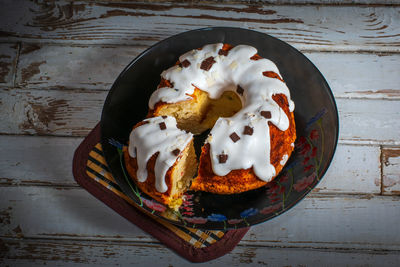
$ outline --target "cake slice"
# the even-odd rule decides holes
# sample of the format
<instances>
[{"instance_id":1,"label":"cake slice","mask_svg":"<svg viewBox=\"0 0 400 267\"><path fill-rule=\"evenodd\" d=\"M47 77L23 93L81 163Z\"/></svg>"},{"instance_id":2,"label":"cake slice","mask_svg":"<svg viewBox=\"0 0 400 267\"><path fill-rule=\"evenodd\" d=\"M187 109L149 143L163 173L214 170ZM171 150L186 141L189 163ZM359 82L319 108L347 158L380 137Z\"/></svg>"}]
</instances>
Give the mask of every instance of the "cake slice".
<instances>
[{"instance_id":1,"label":"cake slice","mask_svg":"<svg viewBox=\"0 0 400 267\"><path fill-rule=\"evenodd\" d=\"M177 128L175 117L161 116L147 119L135 125L131 133L129 143L129 147L124 147L124 158L126 168L129 174L140 189L142 191L161 203L166 205L173 209L177 209L182 203L182 194L187 191L190 186L191 182L197 171L197 160L193 144L193 135Z\"/></svg>"}]
</instances>

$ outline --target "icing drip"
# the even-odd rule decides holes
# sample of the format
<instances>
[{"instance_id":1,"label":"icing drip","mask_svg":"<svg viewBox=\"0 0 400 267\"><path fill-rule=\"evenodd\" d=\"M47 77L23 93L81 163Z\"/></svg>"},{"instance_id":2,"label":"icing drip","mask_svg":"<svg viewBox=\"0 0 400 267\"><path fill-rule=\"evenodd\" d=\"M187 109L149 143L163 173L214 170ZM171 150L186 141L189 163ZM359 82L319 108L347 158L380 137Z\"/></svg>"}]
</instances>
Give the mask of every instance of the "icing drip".
<instances>
[{"instance_id":1,"label":"icing drip","mask_svg":"<svg viewBox=\"0 0 400 267\"><path fill-rule=\"evenodd\" d=\"M129 145L128 150L130 156L137 159L138 168L137 171L137 179L141 182L145 182L148 174L146 166L148 161L155 153L159 152L155 165L155 181L156 190L162 193L166 192L168 188L165 182L165 176L169 168L175 163L179 156L179 152L184 150L192 139L193 135L177 128L175 118L168 116L150 118L143 121L144 124L132 130L129 139Z\"/></svg>"},{"instance_id":2,"label":"icing drip","mask_svg":"<svg viewBox=\"0 0 400 267\"><path fill-rule=\"evenodd\" d=\"M211 44L205 46L200 50L192 50L180 56L179 61L186 63L181 66L174 66L163 72L162 77L172 83L172 88L166 87L158 88L152 95L149 102L149 106L152 110L157 102L174 103L191 99L191 95L196 87L208 93L210 98L216 99L220 97L224 91L229 90L235 91L241 99L243 108L230 118L219 118L210 133L211 138L206 139L210 146L210 153L214 174L221 176L227 175L231 170L252 168L259 179L269 182L276 174L275 168L270 162L270 137L268 121L284 132L289 126L289 120L285 113L271 97L276 94L283 94L287 97L290 111L294 111L294 104L290 97L290 93L285 83L277 79L264 76L262 72L271 71L281 76L278 69L274 63L267 59L251 60L250 58L258 52L255 48L247 45L239 45L226 52L221 53L223 44Z\"/></svg>"}]
</instances>

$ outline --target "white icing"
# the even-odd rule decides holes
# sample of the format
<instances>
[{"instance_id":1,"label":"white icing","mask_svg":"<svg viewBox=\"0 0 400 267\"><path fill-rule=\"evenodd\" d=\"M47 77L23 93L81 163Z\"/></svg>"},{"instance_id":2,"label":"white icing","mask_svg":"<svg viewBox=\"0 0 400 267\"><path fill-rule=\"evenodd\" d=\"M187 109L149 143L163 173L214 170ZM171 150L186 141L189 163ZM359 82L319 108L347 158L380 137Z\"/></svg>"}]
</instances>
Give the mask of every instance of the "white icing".
<instances>
[{"instance_id":1,"label":"white icing","mask_svg":"<svg viewBox=\"0 0 400 267\"><path fill-rule=\"evenodd\" d=\"M288 158L288 154L285 154L282 158L280 162L280 165L284 166L286 163L289 157Z\"/></svg>"},{"instance_id":2,"label":"white icing","mask_svg":"<svg viewBox=\"0 0 400 267\"><path fill-rule=\"evenodd\" d=\"M219 50L223 47L223 44L212 44L204 46L201 50L192 50L179 57L180 62L188 60L191 64L187 67L174 66L163 72L161 76L172 83L173 88L166 87L158 88L152 95L149 102L149 106L152 110L155 104L161 101L167 103L174 103L191 99L191 95L196 87L208 93L210 98L216 99L220 97L225 90L236 91L237 85L244 89L243 96L239 95L242 102L242 109L230 118L219 118L210 133L212 137L206 140L210 145L211 160L214 173L221 176L227 175L231 170L253 168L256 175L261 179L268 182L276 175L275 167L270 163L270 136L268 122L272 123L284 132L289 126L289 120L285 113L271 97L275 94L283 94L288 98L290 112L294 110L294 104L290 97L290 93L285 83L275 78L266 77L262 73L266 71L272 71L280 75L279 70L273 62L267 59L251 60L250 58L258 52L255 48L247 45L239 45L231 49L226 56L218 55ZM207 72L200 68L202 61L211 56L214 58L215 62ZM249 126L253 128L253 135L244 134L244 126ZM234 132L241 138L234 143L229 136ZM269 111L272 116L268 119L261 115L261 111ZM222 154L228 155L226 162L220 162L218 157Z\"/></svg>"},{"instance_id":3,"label":"white icing","mask_svg":"<svg viewBox=\"0 0 400 267\"><path fill-rule=\"evenodd\" d=\"M129 148L128 146L129 155L137 159L138 168L136 174L138 181L145 182L148 175L146 166L148 161L155 153L159 152L155 165L155 170L156 190L162 193L167 191L168 188L165 182L165 176L169 168L175 163L179 156L180 155L174 155L173 150L178 149L182 152L192 139L193 135L177 128L175 118L170 116L166 117L155 117L143 120L146 123L132 130L129 139ZM162 130L160 127L160 123L165 123L166 129Z\"/></svg>"}]
</instances>

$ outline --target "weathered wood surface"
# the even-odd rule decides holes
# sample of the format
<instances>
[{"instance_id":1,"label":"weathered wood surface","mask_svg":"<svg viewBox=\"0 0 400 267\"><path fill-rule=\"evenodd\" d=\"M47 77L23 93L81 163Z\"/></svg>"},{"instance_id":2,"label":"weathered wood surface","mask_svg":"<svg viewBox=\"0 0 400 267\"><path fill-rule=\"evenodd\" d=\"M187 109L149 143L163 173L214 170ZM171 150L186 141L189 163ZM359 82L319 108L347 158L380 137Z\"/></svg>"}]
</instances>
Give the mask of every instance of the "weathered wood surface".
<instances>
[{"instance_id":1,"label":"weathered wood surface","mask_svg":"<svg viewBox=\"0 0 400 267\"><path fill-rule=\"evenodd\" d=\"M102 108L107 92L103 91L75 90L40 90L0 89L0 96L4 101L0 103L0 118L3 123L0 126L0 133L7 134L26 134L82 136L86 135L99 121ZM400 123L400 100L394 100L390 101L377 99L336 99L340 120L340 139L344 142L361 142L369 144L377 144L400 145Z\"/></svg>"},{"instance_id":2,"label":"weathered wood surface","mask_svg":"<svg viewBox=\"0 0 400 267\"><path fill-rule=\"evenodd\" d=\"M339 111L340 130L340 139L348 141L370 144L374 144L378 143L383 144L400 145L400 122L400 101L375 100L357 99L336 99L336 103Z\"/></svg>"},{"instance_id":3,"label":"weathered wood surface","mask_svg":"<svg viewBox=\"0 0 400 267\"><path fill-rule=\"evenodd\" d=\"M375 5L396 6L400 5L397 0L191 0L190 3L199 3L199 4L203 3L222 4L220 3L229 4L240 4L240 3L252 5L270 4L281 5L299 5L303 4L326 5ZM173 1L168 0L156 0L160 3L164 2L169 3ZM119 0L116 2L133 2L130 0ZM147 2L156 2L151 0L143 0L142 3ZM92 0L84 0L83 1L89 2ZM185 2L183 1L175 1L178 2ZM112 0L108 2L112 2Z\"/></svg>"},{"instance_id":4,"label":"weathered wood surface","mask_svg":"<svg viewBox=\"0 0 400 267\"><path fill-rule=\"evenodd\" d=\"M306 5L298 7L281 5L277 6L255 6L224 4L215 5L209 4L171 3L121 3L115 2L107 3L67 2L61 1L56 3L46 2L35 3L26 1L9 1L3 2L3 7L0 11L0 27L1 35L0 40L34 40L40 42L51 42L97 44L149 45L175 34L189 30L212 26L225 26L249 28L273 35L291 44L300 49L308 49L332 51L344 50L349 51L359 50L378 51L400 51L400 20L399 7L395 6L310 6Z\"/></svg>"},{"instance_id":5,"label":"weathered wood surface","mask_svg":"<svg viewBox=\"0 0 400 267\"><path fill-rule=\"evenodd\" d=\"M0 127L0 133L7 134L11 134L22 133L27 134L85 136L99 122L103 105L107 94L107 91L98 91L92 92L85 90L73 91L57 90L42 90L0 89L0 97L3 101L0 104L0 120L3 122Z\"/></svg>"},{"instance_id":6,"label":"weathered wood surface","mask_svg":"<svg viewBox=\"0 0 400 267\"><path fill-rule=\"evenodd\" d=\"M397 196L366 196L352 195L342 196L314 195L309 196L289 211L270 221L259 225L253 226L240 243L261 246L336 248L359 249L381 249L400 250L400 233L398 229L398 222L400 211L400 205ZM78 239L104 239L141 242L155 242L154 239L104 205L81 188L65 188L25 186L23 187L0 187L0 213L1 223L0 236L7 237Z\"/></svg>"},{"instance_id":7,"label":"weathered wood surface","mask_svg":"<svg viewBox=\"0 0 400 267\"><path fill-rule=\"evenodd\" d=\"M314 190L313 192L326 193L350 193L373 194L381 193L381 182L380 173L381 169L380 160L380 148L377 146L364 146L339 144L336 150L332 163L324 177Z\"/></svg>"},{"instance_id":8,"label":"weathered wood surface","mask_svg":"<svg viewBox=\"0 0 400 267\"><path fill-rule=\"evenodd\" d=\"M63 187L64 186L77 186L72 176L71 169L71 164L74 151L83 138L68 138L21 136L0 136L0 145L2 152L0 155L0 185L39 185ZM345 145L339 144L332 164L324 178L318 185L315 191L322 193L349 193L378 194L381 192L380 167L380 156L381 154L379 146L369 146ZM38 161L36 159L46 157L46 161Z\"/></svg>"},{"instance_id":9,"label":"weathered wood surface","mask_svg":"<svg viewBox=\"0 0 400 267\"><path fill-rule=\"evenodd\" d=\"M96 46L71 46L49 45L43 46L36 44L23 44L19 59L19 67L17 71L16 81L16 85L20 87L38 87L42 88L47 87L56 87L62 89L79 88L108 90L118 75L138 54L146 49L146 47L110 46L112 47Z\"/></svg>"},{"instance_id":10,"label":"weathered wood surface","mask_svg":"<svg viewBox=\"0 0 400 267\"><path fill-rule=\"evenodd\" d=\"M40 88L55 87L69 89L74 88L97 89L108 90L120 72L140 53L148 47L112 46L107 47L99 46L71 46L28 44L23 43L19 59L19 66L16 77L16 86L26 88ZM396 54L338 53L305 52L305 56L309 58L326 77L336 97L371 98L400 99L400 56Z\"/></svg>"},{"instance_id":11,"label":"weathered wood surface","mask_svg":"<svg viewBox=\"0 0 400 267\"><path fill-rule=\"evenodd\" d=\"M382 173L383 171L382 181L383 185L382 190L385 195L395 194L400 195L400 148L384 148L382 151Z\"/></svg>"},{"instance_id":12,"label":"weathered wood surface","mask_svg":"<svg viewBox=\"0 0 400 267\"><path fill-rule=\"evenodd\" d=\"M397 228L400 214L400 5L397 1L367 0L346 1L342 7L337 0L302 0L294 4L293 0L229 1L193 1L189 3L119 2L66 1L50 2L2 1L0 12L0 265L22 266L49 265L118 265L187 266L188 262L167 249L155 239L121 217L75 184L71 173L73 152L82 139L99 121L102 107L109 88L122 69L137 55L156 42L177 33L208 26L229 26L249 28L273 35L300 49L321 71L330 85L336 98L340 117L340 141L332 164L322 181L309 196L288 212L268 222L253 227L233 252L206 265L215 266L231 265L314 266L328 265L397 266L400 259L400 233ZM279 5L258 5L268 3Z\"/></svg>"},{"instance_id":13,"label":"weathered wood surface","mask_svg":"<svg viewBox=\"0 0 400 267\"><path fill-rule=\"evenodd\" d=\"M73 179L72 172L72 163L74 151L84 138L75 138L63 137L65 138L49 137L26 136L24 137L16 136L0 135L0 145L1 149L0 158L0 185L14 186L25 185L60 186L78 186Z\"/></svg>"},{"instance_id":14,"label":"weathered wood surface","mask_svg":"<svg viewBox=\"0 0 400 267\"><path fill-rule=\"evenodd\" d=\"M0 242L0 247L7 251L5 258L0 260L7 266L41 266L45 265L56 266L113 266L117 265L132 266L172 266L176 267L185 266L282 266L398 266L400 256L397 252L389 251L357 251L322 249L276 248L265 248L254 246L237 246L230 254L210 262L191 264L164 247L157 244L147 244L128 242L105 242L31 239L13 239L5 238Z\"/></svg>"},{"instance_id":15,"label":"weathered wood surface","mask_svg":"<svg viewBox=\"0 0 400 267\"><path fill-rule=\"evenodd\" d=\"M307 53L306 51L305 55L312 61L325 77L334 93L335 97L346 98L363 98L400 99L400 54L381 54L359 53Z\"/></svg>"},{"instance_id":16,"label":"weathered wood surface","mask_svg":"<svg viewBox=\"0 0 400 267\"><path fill-rule=\"evenodd\" d=\"M12 86L14 82L14 73L15 71L17 58L18 44L14 43L15 44L5 43L0 43L0 85Z\"/></svg>"}]
</instances>

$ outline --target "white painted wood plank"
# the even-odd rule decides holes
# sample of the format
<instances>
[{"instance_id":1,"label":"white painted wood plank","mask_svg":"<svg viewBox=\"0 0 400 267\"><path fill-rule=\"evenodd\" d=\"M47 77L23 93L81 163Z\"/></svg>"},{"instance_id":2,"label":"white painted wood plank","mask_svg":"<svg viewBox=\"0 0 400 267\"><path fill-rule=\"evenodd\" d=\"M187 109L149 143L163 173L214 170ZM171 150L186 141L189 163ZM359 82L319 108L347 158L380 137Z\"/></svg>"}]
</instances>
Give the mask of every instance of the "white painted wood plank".
<instances>
[{"instance_id":1,"label":"white painted wood plank","mask_svg":"<svg viewBox=\"0 0 400 267\"><path fill-rule=\"evenodd\" d=\"M0 135L0 146L1 150L0 157L0 183L4 185L50 185L57 186L62 185L77 186L73 178L72 171L72 162L74 152L83 139L79 138L36 137L32 136L14 136Z\"/></svg>"},{"instance_id":2,"label":"white painted wood plank","mask_svg":"<svg viewBox=\"0 0 400 267\"><path fill-rule=\"evenodd\" d=\"M298 6L253 6L225 4L213 5L202 4L168 3L88 3L77 2L37 3L23 1L6 1L0 13L0 29L3 40L30 40L50 42L61 42L111 44L149 45L178 33L203 27L216 26L242 27L268 33L289 43L300 49L312 49L333 51L342 50L351 51L358 50L381 51L400 51L400 17L398 7L382 6Z\"/></svg>"},{"instance_id":3,"label":"white painted wood plank","mask_svg":"<svg viewBox=\"0 0 400 267\"><path fill-rule=\"evenodd\" d=\"M76 188L21 186L23 187L0 187L0 236L7 236L47 238L70 238L85 239L89 238L96 239L131 240L147 242L154 242L155 239L119 215L82 188Z\"/></svg>"},{"instance_id":4,"label":"white painted wood plank","mask_svg":"<svg viewBox=\"0 0 400 267\"><path fill-rule=\"evenodd\" d=\"M342 140L375 144L378 140L378 143L384 143L396 145L400 145L400 101L369 100L363 99L353 99L349 100L345 99L336 99L339 112L339 125L340 123L339 138Z\"/></svg>"},{"instance_id":5,"label":"white painted wood plank","mask_svg":"<svg viewBox=\"0 0 400 267\"><path fill-rule=\"evenodd\" d=\"M0 218L1 231L0 236L18 236L48 238L88 238L101 239L105 237L117 240L130 239L147 242L152 242L156 240L116 213L91 195L86 191L80 188L28 187L0 187L1 194L0 199ZM15 230L19 227L20 230Z\"/></svg>"},{"instance_id":6,"label":"white painted wood plank","mask_svg":"<svg viewBox=\"0 0 400 267\"><path fill-rule=\"evenodd\" d=\"M380 150L378 146L359 146L339 144L337 147L332 163L324 177L314 190L314 192L327 193L353 193L376 194L381 192L381 179Z\"/></svg>"},{"instance_id":7,"label":"white painted wood plank","mask_svg":"<svg viewBox=\"0 0 400 267\"><path fill-rule=\"evenodd\" d=\"M85 136L99 121L103 104L106 97L107 91L92 91L94 92L63 90L31 90L9 89L0 89L0 98L5 100L0 103L0 123L0 133L13 134L25 133L29 134L52 135ZM396 100L387 101L383 100L351 99L336 99L340 118L340 138L341 142L400 145L400 123L400 101Z\"/></svg>"},{"instance_id":8,"label":"white painted wood plank","mask_svg":"<svg viewBox=\"0 0 400 267\"><path fill-rule=\"evenodd\" d=\"M15 43L0 43L0 85L11 86L13 85L14 81L14 73L16 65L17 56L18 50L18 45Z\"/></svg>"},{"instance_id":9,"label":"white painted wood plank","mask_svg":"<svg viewBox=\"0 0 400 267\"><path fill-rule=\"evenodd\" d=\"M145 47L130 47L122 46L118 47L86 46L82 47L70 46L49 45L43 46L32 44L23 44L19 60L16 81L17 86L26 87L44 87L73 88L98 89L109 90L113 82L127 65L141 52L145 50Z\"/></svg>"},{"instance_id":10,"label":"white painted wood plank","mask_svg":"<svg viewBox=\"0 0 400 267\"><path fill-rule=\"evenodd\" d=\"M0 89L0 97L3 101L0 104L0 122L1 120L0 133L17 133L43 135L56 135L85 136L99 122L103 105L107 94L107 91L95 91L91 92L83 91L47 90L33 90L7 89Z\"/></svg>"},{"instance_id":11,"label":"white painted wood plank","mask_svg":"<svg viewBox=\"0 0 400 267\"><path fill-rule=\"evenodd\" d=\"M346 53L305 53L306 56L314 63L324 76L328 82L335 97L367 98L400 99L400 55L396 54L380 54Z\"/></svg>"},{"instance_id":12,"label":"white painted wood plank","mask_svg":"<svg viewBox=\"0 0 400 267\"><path fill-rule=\"evenodd\" d=\"M395 249L398 250L400 242L400 235L397 222L400 218L400 202L398 197L362 196L351 195L341 198L342 197L314 195L313 197L308 197L298 204L292 209L268 222L251 227L244 240L243 243L252 243L277 246L282 245L289 245L297 246L301 243L303 246L316 247L357 248Z\"/></svg>"},{"instance_id":13,"label":"white painted wood plank","mask_svg":"<svg viewBox=\"0 0 400 267\"><path fill-rule=\"evenodd\" d=\"M0 155L0 184L5 185L41 185L64 186L75 186L76 184L72 175L71 168L73 153L82 140L82 138L70 138L22 136L14 136L0 135L0 145L2 153ZM378 146L365 146L343 145L339 144L334 158L332 164L324 178L318 185L315 190L324 193L351 193L374 194L380 192L380 150Z\"/></svg>"},{"instance_id":14,"label":"white painted wood plank","mask_svg":"<svg viewBox=\"0 0 400 267\"><path fill-rule=\"evenodd\" d=\"M264 246L319 247L324 248L391 249L400 250L400 234L397 223L400 218L400 202L397 197L385 196L372 196L368 197L350 196L343 197L314 195L303 200L288 212L268 222L252 227L249 233L243 239L242 243ZM79 188L62 188L27 186L21 187L0 187L0 215L1 221L0 236L7 237L14 237L19 236L41 238L106 239L126 241L150 242L152 238L111 210L84 190Z\"/></svg>"},{"instance_id":15,"label":"white painted wood plank","mask_svg":"<svg viewBox=\"0 0 400 267\"><path fill-rule=\"evenodd\" d=\"M382 149L382 166L383 194L392 195L400 195L400 148L396 147L386 147Z\"/></svg>"},{"instance_id":16,"label":"white painted wood plank","mask_svg":"<svg viewBox=\"0 0 400 267\"><path fill-rule=\"evenodd\" d=\"M52 45L22 44L21 54L19 60L16 81L17 86L32 88L43 88L48 87L97 89L108 90L118 75L136 56L147 48L143 46L138 47L118 46L105 47L99 46L68 46ZM305 54L320 70L326 78L336 97L354 97L396 99L400 99L400 55L394 54L389 55L363 54L306 52Z\"/></svg>"},{"instance_id":17,"label":"white painted wood plank","mask_svg":"<svg viewBox=\"0 0 400 267\"><path fill-rule=\"evenodd\" d=\"M41 266L45 265L56 266L130 266L172 266L176 267L183 266L254 266L384 266L397 266L400 259L398 251L364 251L332 250L256 247L239 245L230 253L220 258L204 263L191 263L164 247L156 244L145 245L132 243L98 242L55 240L54 241L25 239L19 240L6 238L1 242L5 249L3 264L13 266Z\"/></svg>"}]
</instances>

